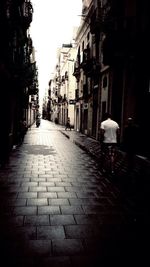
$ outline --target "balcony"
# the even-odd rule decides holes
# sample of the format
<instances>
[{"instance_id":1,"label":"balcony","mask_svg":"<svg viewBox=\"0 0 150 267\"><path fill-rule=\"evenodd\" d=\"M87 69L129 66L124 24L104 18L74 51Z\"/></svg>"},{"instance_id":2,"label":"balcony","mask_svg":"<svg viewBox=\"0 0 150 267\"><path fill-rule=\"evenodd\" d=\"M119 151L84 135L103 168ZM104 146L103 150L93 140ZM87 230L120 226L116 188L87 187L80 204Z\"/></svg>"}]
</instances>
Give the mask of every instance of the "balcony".
<instances>
[{"instance_id":1,"label":"balcony","mask_svg":"<svg viewBox=\"0 0 150 267\"><path fill-rule=\"evenodd\" d=\"M60 94L58 97L58 103L62 103L62 96Z\"/></svg>"},{"instance_id":2,"label":"balcony","mask_svg":"<svg viewBox=\"0 0 150 267\"><path fill-rule=\"evenodd\" d=\"M90 26L91 35L92 34L96 34L94 33L98 32L100 25L100 18L97 14L97 10L95 10L91 17Z\"/></svg>"},{"instance_id":3,"label":"balcony","mask_svg":"<svg viewBox=\"0 0 150 267\"><path fill-rule=\"evenodd\" d=\"M61 76L57 76L55 79L55 80L58 86L59 84L60 86L60 84L62 80L61 81Z\"/></svg>"},{"instance_id":4,"label":"balcony","mask_svg":"<svg viewBox=\"0 0 150 267\"><path fill-rule=\"evenodd\" d=\"M76 89L75 92L75 99L78 100L79 98L79 89Z\"/></svg>"},{"instance_id":5,"label":"balcony","mask_svg":"<svg viewBox=\"0 0 150 267\"><path fill-rule=\"evenodd\" d=\"M22 104L23 108L27 109L29 104L29 95L27 94L22 94Z\"/></svg>"},{"instance_id":6,"label":"balcony","mask_svg":"<svg viewBox=\"0 0 150 267\"><path fill-rule=\"evenodd\" d=\"M68 72L66 70L65 75L65 79L68 80Z\"/></svg>"},{"instance_id":7,"label":"balcony","mask_svg":"<svg viewBox=\"0 0 150 267\"><path fill-rule=\"evenodd\" d=\"M25 27L26 29L29 28L30 24L32 21L33 13L33 9L32 5L30 1L28 2L25 1L21 6L20 10L20 14L22 23Z\"/></svg>"},{"instance_id":8,"label":"balcony","mask_svg":"<svg viewBox=\"0 0 150 267\"><path fill-rule=\"evenodd\" d=\"M77 80L78 81L80 77L80 70L78 61L76 61L74 65L74 69L73 76L75 76Z\"/></svg>"},{"instance_id":9,"label":"balcony","mask_svg":"<svg viewBox=\"0 0 150 267\"><path fill-rule=\"evenodd\" d=\"M90 48L87 48L83 50L83 54L82 59L80 66L83 70L86 69L88 63L90 59Z\"/></svg>"},{"instance_id":10,"label":"balcony","mask_svg":"<svg viewBox=\"0 0 150 267\"><path fill-rule=\"evenodd\" d=\"M87 57L87 59L86 57L82 64L82 68L84 72L86 75L86 76L90 77L98 74L100 70L100 64L96 58L94 57L90 57L92 58Z\"/></svg>"},{"instance_id":11,"label":"balcony","mask_svg":"<svg viewBox=\"0 0 150 267\"><path fill-rule=\"evenodd\" d=\"M83 87L83 99L87 99L88 97L88 89L87 84L84 84Z\"/></svg>"},{"instance_id":12,"label":"balcony","mask_svg":"<svg viewBox=\"0 0 150 267\"><path fill-rule=\"evenodd\" d=\"M64 75L61 77L61 81L63 85L65 82L65 77Z\"/></svg>"},{"instance_id":13,"label":"balcony","mask_svg":"<svg viewBox=\"0 0 150 267\"><path fill-rule=\"evenodd\" d=\"M48 92L48 96L50 99L51 95L51 89L49 89Z\"/></svg>"},{"instance_id":14,"label":"balcony","mask_svg":"<svg viewBox=\"0 0 150 267\"><path fill-rule=\"evenodd\" d=\"M67 99L66 94L64 94L63 97L62 101L63 100L64 103Z\"/></svg>"},{"instance_id":15,"label":"balcony","mask_svg":"<svg viewBox=\"0 0 150 267\"><path fill-rule=\"evenodd\" d=\"M27 86L31 86L29 85L33 86L36 82L37 78L36 67L36 63L28 63L30 64L26 64L25 67L25 68L22 73L22 78L23 78L26 85Z\"/></svg>"},{"instance_id":16,"label":"balcony","mask_svg":"<svg viewBox=\"0 0 150 267\"><path fill-rule=\"evenodd\" d=\"M28 48L29 56L31 54L33 50L33 46L31 37L28 37L27 40Z\"/></svg>"},{"instance_id":17,"label":"balcony","mask_svg":"<svg viewBox=\"0 0 150 267\"><path fill-rule=\"evenodd\" d=\"M28 91L29 95L34 95L38 94L38 89L36 85L37 84L34 84L28 87L30 89Z\"/></svg>"},{"instance_id":18,"label":"balcony","mask_svg":"<svg viewBox=\"0 0 150 267\"><path fill-rule=\"evenodd\" d=\"M91 17L90 26L90 30L92 34L97 34L100 30L105 31L107 29L108 25L110 22L112 9L111 5L111 1L109 0L105 0L105 3L103 3L103 6L101 6L100 1L97 1L98 6L97 7L94 11Z\"/></svg>"},{"instance_id":19,"label":"balcony","mask_svg":"<svg viewBox=\"0 0 150 267\"><path fill-rule=\"evenodd\" d=\"M97 1L97 6L94 10L91 16L90 23L90 30L92 34L96 34L99 33L102 27L102 23L100 22L102 22L103 12L103 8L101 6L101 1ZM107 2L107 0L104 1Z\"/></svg>"}]
</instances>

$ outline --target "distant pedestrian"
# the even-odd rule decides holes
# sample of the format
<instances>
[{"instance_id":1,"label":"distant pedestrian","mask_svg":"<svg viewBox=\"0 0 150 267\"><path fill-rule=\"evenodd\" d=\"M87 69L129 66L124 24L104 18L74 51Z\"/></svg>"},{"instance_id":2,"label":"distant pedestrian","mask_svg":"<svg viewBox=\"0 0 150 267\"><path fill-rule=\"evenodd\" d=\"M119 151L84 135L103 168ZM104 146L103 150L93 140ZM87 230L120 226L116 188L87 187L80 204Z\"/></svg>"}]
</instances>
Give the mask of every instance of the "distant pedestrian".
<instances>
[{"instance_id":1,"label":"distant pedestrian","mask_svg":"<svg viewBox=\"0 0 150 267\"><path fill-rule=\"evenodd\" d=\"M107 113L104 116L104 120L102 121L100 126L101 132L101 138L102 156L102 168L104 172L105 170L105 166L107 166L109 161L109 166L111 173L114 173L114 163L117 149L117 145L119 141L119 134L120 132L118 123L111 118L111 114Z\"/></svg>"},{"instance_id":2,"label":"distant pedestrian","mask_svg":"<svg viewBox=\"0 0 150 267\"><path fill-rule=\"evenodd\" d=\"M36 127L38 128L40 126L41 122L41 114L38 110L37 112L36 117Z\"/></svg>"},{"instance_id":3,"label":"distant pedestrian","mask_svg":"<svg viewBox=\"0 0 150 267\"><path fill-rule=\"evenodd\" d=\"M71 131L70 118L68 117L65 129L66 130L69 128Z\"/></svg>"},{"instance_id":4,"label":"distant pedestrian","mask_svg":"<svg viewBox=\"0 0 150 267\"><path fill-rule=\"evenodd\" d=\"M124 129L123 136L123 149L126 153L127 159L128 169L129 173L132 169L133 171L135 156L137 152L138 146L139 133L138 126L134 123L133 118L129 117L127 120L127 124Z\"/></svg>"}]
</instances>

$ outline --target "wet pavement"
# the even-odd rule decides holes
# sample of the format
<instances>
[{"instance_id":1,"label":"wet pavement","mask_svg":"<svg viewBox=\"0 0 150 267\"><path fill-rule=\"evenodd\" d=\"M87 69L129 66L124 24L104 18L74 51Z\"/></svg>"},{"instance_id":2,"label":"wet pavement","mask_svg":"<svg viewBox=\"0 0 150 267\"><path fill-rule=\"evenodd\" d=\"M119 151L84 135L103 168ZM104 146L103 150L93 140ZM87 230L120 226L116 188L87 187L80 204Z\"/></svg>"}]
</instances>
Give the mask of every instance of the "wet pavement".
<instances>
[{"instance_id":1,"label":"wet pavement","mask_svg":"<svg viewBox=\"0 0 150 267\"><path fill-rule=\"evenodd\" d=\"M149 211L149 187L142 184L145 179L145 169L140 169L140 174L138 177L136 169L136 176L128 177L121 170L117 177L109 177L102 175L100 167L100 163L97 157L92 156L92 150L97 156L99 152L97 142L80 134L73 131L66 131L60 126L44 120L43 119L40 128L33 127L27 131L23 144L12 151L9 161L4 168L0 170L0 233L1 239L0 243L1 261L4 261L3 266L23 267L27 266L32 267L61 267L76 267L121 266L136 266L138 262L143 266L147 266L144 262L148 259L149 247L146 242L149 241L149 224L150 220ZM124 166L120 164L120 170ZM118 181L119 177L123 181ZM130 179L130 183L126 182Z\"/></svg>"}]
</instances>

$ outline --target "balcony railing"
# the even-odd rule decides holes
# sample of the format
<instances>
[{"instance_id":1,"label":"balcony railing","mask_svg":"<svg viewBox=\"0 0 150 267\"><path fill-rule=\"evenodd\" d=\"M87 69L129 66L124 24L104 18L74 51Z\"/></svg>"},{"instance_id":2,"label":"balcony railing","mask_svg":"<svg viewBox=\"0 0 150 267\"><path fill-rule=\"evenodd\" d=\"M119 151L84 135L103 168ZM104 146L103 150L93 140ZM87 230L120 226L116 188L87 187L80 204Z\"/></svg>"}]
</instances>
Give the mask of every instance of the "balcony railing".
<instances>
[{"instance_id":1,"label":"balcony railing","mask_svg":"<svg viewBox=\"0 0 150 267\"><path fill-rule=\"evenodd\" d=\"M91 17L90 26L90 30L92 34L96 33L97 31L100 26L100 16L96 13L98 13L97 10L95 10Z\"/></svg>"},{"instance_id":2,"label":"balcony railing","mask_svg":"<svg viewBox=\"0 0 150 267\"><path fill-rule=\"evenodd\" d=\"M31 22L32 22L33 13L33 9L32 5L30 1L26 2L26 1L21 5L20 9L20 13L22 24L27 28L29 27Z\"/></svg>"},{"instance_id":3,"label":"balcony railing","mask_svg":"<svg viewBox=\"0 0 150 267\"><path fill-rule=\"evenodd\" d=\"M77 80L78 80L80 76L80 72L79 63L77 60L74 65L74 69L73 76L75 76Z\"/></svg>"},{"instance_id":4,"label":"balcony railing","mask_svg":"<svg viewBox=\"0 0 150 267\"><path fill-rule=\"evenodd\" d=\"M60 94L58 97L58 103L61 103L62 101L62 96Z\"/></svg>"},{"instance_id":5,"label":"balcony railing","mask_svg":"<svg viewBox=\"0 0 150 267\"><path fill-rule=\"evenodd\" d=\"M83 50L83 56L81 64L80 63L81 68L85 69L84 68L84 66L89 62L90 58L90 48L87 48Z\"/></svg>"},{"instance_id":6,"label":"balcony railing","mask_svg":"<svg viewBox=\"0 0 150 267\"><path fill-rule=\"evenodd\" d=\"M33 50L32 40L29 36L27 41L28 43L28 48L29 54L31 54Z\"/></svg>"},{"instance_id":7,"label":"balcony railing","mask_svg":"<svg viewBox=\"0 0 150 267\"><path fill-rule=\"evenodd\" d=\"M36 95L38 93L38 89L36 85L37 84L34 84L28 87L29 89L28 93L30 94L28 95Z\"/></svg>"},{"instance_id":8,"label":"balcony railing","mask_svg":"<svg viewBox=\"0 0 150 267\"><path fill-rule=\"evenodd\" d=\"M100 64L98 60L94 57L90 57L92 58L87 58L84 62L83 60L82 68L85 74L90 77L91 76L97 75L100 70Z\"/></svg>"},{"instance_id":9,"label":"balcony railing","mask_svg":"<svg viewBox=\"0 0 150 267\"><path fill-rule=\"evenodd\" d=\"M110 0L108 0L103 3L103 6L101 6L100 1L97 1L98 4L96 9L94 11L91 17L90 25L90 29L92 34L96 34L98 30L103 30L108 27L107 26L107 25L111 18L112 5Z\"/></svg>"},{"instance_id":10,"label":"balcony railing","mask_svg":"<svg viewBox=\"0 0 150 267\"><path fill-rule=\"evenodd\" d=\"M63 97L63 101L66 101L67 99L66 94L64 94Z\"/></svg>"},{"instance_id":11,"label":"balcony railing","mask_svg":"<svg viewBox=\"0 0 150 267\"><path fill-rule=\"evenodd\" d=\"M61 82L64 83L65 83L65 76L63 75L61 79Z\"/></svg>"},{"instance_id":12,"label":"balcony railing","mask_svg":"<svg viewBox=\"0 0 150 267\"><path fill-rule=\"evenodd\" d=\"M83 87L83 97L84 99L88 98L88 89L87 84L84 84Z\"/></svg>"},{"instance_id":13,"label":"balcony railing","mask_svg":"<svg viewBox=\"0 0 150 267\"><path fill-rule=\"evenodd\" d=\"M66 70L65 75L65 79L68 80L68 72Z\"/></svg>"}]
</instances>

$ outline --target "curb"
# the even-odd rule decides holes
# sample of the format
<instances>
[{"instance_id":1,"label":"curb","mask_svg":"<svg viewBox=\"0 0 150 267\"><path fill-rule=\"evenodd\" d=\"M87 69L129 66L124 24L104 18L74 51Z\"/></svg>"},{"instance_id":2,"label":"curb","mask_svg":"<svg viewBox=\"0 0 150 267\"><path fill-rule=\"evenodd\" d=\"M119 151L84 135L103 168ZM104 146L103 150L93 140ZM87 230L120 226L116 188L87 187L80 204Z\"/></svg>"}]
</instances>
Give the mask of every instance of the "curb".
<instances>
[{"instance_id":1,"label":"curb","mask_svg":"<svg viewBox=\"0 0 150 267\"><path fill-rule=\"evenodd\" d=\"M135 168L132 172L132 176L136 177L140 177L143 176L143 181L148 180L149 180L148 178L150 174L150 161L137 155L136 156L135 164ZM88 147L77 140L79 138L72 138L72 141L70 135L63 131L60 132L63 134L75 144L83 150L90 154L96 161L98 161L100 160L100 156L99 157L98 154L100 155L100 147L99 148L97 143L97 150L93 143L94 147L94 148L90 146L91 147ZM118 175L116 176L120 177L123 176L123 177L127 175L128 177L127 164L125 156L127 154L123 151L119 150L118 149L119 155L118 157L119 159L116 165L118 170ZM85 136L85 141L87 137ZM95 152L97 151L97 154ZM150 183L149 181L148 183ZM88 144L88 141L87 142ZM95 143L96 145L96 142Z\"/></svg>"},{"instance_id":2,"label":"curb","mask_svg":"<svg viewBox=\"0 0 150 267\"><path fill-rule=\"evenodd\" d=\"M99 160L99 156L98 158L93 152L92 154L92 151L83 144L80 144L82 143L78 141L73 138L72 141L72 142L83 150L85 151L95 158L95 159ZM71 139L69 134L68 134L65 132L61 131L61 133L67 137L69 139Z\"/></svg>"}]
</instances>

